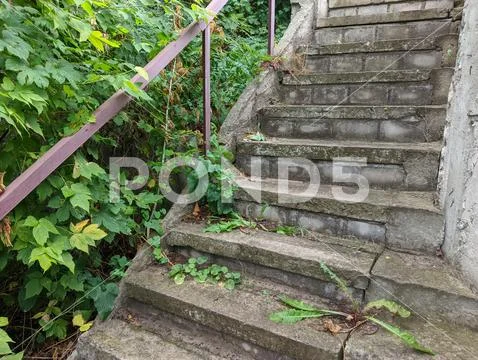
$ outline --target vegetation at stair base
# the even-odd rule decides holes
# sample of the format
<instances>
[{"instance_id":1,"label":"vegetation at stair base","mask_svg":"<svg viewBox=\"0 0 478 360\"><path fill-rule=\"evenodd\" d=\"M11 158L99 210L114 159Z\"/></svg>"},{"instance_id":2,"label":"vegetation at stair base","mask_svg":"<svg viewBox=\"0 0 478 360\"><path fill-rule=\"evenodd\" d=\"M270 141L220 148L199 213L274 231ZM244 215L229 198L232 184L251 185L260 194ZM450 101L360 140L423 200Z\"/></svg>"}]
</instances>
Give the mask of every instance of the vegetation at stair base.
<instances>
[{"instance_id":1,"label":"vegetation at stair base","mask_svg":"<svg viewBox=\"0 0 478 360\"><path fill-rule=\"evenodd\" d=\"M203 4L198 2L136 0L132 1L88 0L26 3L15 1L0 1L0 191L60 139L73 133L92 119L92 111L114 91L124 87L136 100L42 184L6 218L0 222L0 302L2 327L0 337L1 356L22 351L43 356L69 348L68 340L59 348L52 346L58 340L72 339L88 327L97 314L103 319L109 314L118 292L117 282L123 275L138 246L145 242L147 235L161 234L160 221L171 205L160 195L158 181L151 180L140 192L122 188L120 202L109 202L108 158L112 157L135 156L145 159L157 175L165 161L179 153L193 155L202 147L197 127L200 120L201 96L200 67L201 45L199 36L150 86L146 95L127 80L179 34L187 24L204 15ZM214 121L218 127L246 85L260 70L260 63L266 59L267 1L230 0L213 25L212 44L212 100ZM288 25L291 4L284 0L278 6L280 33ZM132 174L125 172L120 175L123 181Z\"/></svg>"},{"instance_id":2,"label":"vegetation at stair base","mask_svg":"<svg viewBox=\"0 0 478 360\"><path fill-rule=\"evenodd\" d=\"M393 301L384 299L372 301L363 306L353 297L348 288L345 281L332 271L326 264L322 262L321 267L322 271L330 278L343 293L350 302L351 307L349 311L338 311L327 309L320 309L315 306L305 303L299 300L289 298L286 296L280 296L279 300L290 308L270 314L270 320L278 323L289 324L294 324L307 319L314 319L326 317L338 317L344 319L344 326L334 323L330 320L324 322L324 327L331 333L335 335L341 332L351 333L357 329L370 323L377 325L401 339L404 344L418 352L430 355L436 355L432 350L420 344L414 335L386 321L377 318L377 315L380 310L385 310L395 316L406 318L410 317L411 313L408 309Z\"/></svg>"}]
</instances>

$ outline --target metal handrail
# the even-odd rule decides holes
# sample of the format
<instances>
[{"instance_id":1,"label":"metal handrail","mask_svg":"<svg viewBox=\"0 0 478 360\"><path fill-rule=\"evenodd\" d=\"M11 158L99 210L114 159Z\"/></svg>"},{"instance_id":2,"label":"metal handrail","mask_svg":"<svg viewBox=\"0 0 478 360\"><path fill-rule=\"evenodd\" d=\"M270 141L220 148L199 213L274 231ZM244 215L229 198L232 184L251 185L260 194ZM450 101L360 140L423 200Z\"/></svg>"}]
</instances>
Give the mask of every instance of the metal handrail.
<instances>
[{"instance_id":1,"label":"metal handrail","mask_svg":"<svg viewBox=\"0 0 478 360\"><path fill-rule=\"evenodd\" d=\"M54 171L108 122L118 114L133 99L123 90L119 90L96 109L93 115L97 121L83 126L78 132L62 139L57 143L11 183L0 196L0 220L4 218L24 199ZM211 31L209 23L201 22L193 22L186 28L182 32L178 39L170 43L152 60L144 68L148 74L148 80L137 74L130 81L134 83L140 83L140 88L144 89L173 60L178 56L187 45L201 32L203 41L203 108L204 116L203 133L206 152L210 148L211 97L210 92L211 88L210 77L211 69L210 65ZM268 43L268 54L273 55L274 45L275 19L275 0L269 0ZM213 14L219 13L229 0L212 0L206 9Z\"/></svg>"}]
</instances>

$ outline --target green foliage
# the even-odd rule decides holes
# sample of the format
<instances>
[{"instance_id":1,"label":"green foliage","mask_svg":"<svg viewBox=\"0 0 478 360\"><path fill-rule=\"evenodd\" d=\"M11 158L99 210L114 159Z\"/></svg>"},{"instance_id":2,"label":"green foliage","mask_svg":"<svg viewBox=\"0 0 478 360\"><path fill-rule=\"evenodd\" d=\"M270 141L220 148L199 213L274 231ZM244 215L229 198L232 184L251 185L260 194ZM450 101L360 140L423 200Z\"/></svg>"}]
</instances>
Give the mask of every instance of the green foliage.
<instances>
[{"instance_id":1,"label":"green foliage","mask_svg":"<svg viewBox=\"0 0 478 360\"><path fill-rule=\"evenodd\" d=\"M322 271L330 280L334 282L337 286L353 305L355 311L357 311L360 307L360 303L356 300L348 287L346 283L346 281L341 278L327 266L324 262L320 262L320 266Z\"/></svg>"},{"instance_id":2,"label":"green foliage","mask_svg":"<svg viewBox=\"0 0 478 360\"><path fill-rule=\"evenodd\" d=\"M237 213L231 213L231 219L224 220L220 220L219 222L212 223L207 226L204 230L204 232L217 233L231 232L235 229L240 228L256 228L256 223L251 220L247 220L243 218Z\"/></svg>"},{"instance_id":3,"label":"green foliage","mask_svg":"<svg viewBox=\"0 0 478 360\"><path fill-rule=\"evenodd\" d=\"M378 319L374 316L365 315L372 309L385 309L394 315L398 315L404 318L410 317L411 313L406 309L400 305L392 301L383 299L372 301L362 308L356 308L357 304L353 304L354 312L350 313L318 308L302 301L284 296L280 296L279 299L283 304L287 305L289 309L278 311L270 314L269 319L275 322L285 324L294 324L307 319L324 317L325 316L339 316L352 323L350 327L351 331L367 322L375 323L399 338L409 347L419 352L431 355L436 355L432 350L421 345L414 335L382 320ZM345 285L345 281L332 271L325 263L321 263L321 269L338 285L339 289L349 291ZM347 297L352 296L349 293Z\"/></svg>"},{"instance_id":4,"label":"green foliage","mask_svg":"<svg viewBox=\"0 0 478 360\"><path fill-rule=\"evenodd\" d=\"M202 70L197 65L201 52L200 39L196 39L159 77L150 83L147 94L129 80L135 73L147 78L143 66L168 44L192 19L203 19L209 15L197 2L185 4L177 0L162 2L147 0L118 1L102 0L11 2L1 0L0 8L0 177L7 185L58 141L74 133L83 125L96 122L92 112L115 91L123 89L134 98L133 103L36 189L9 217L12 227L0 227L0 282L6 286L0 293L0 306L19 329L23 324L18 314L24 311L32 320L33 331L42 330L35 338L38 343L63 338L71 331L90 327L88 320L98 313L103 319L111 312L118 290L117 281L124 276L130 260L147 233L154 238L162 235L161 221L169 205L160 194L159 184L152 179L143 190L133 192L122 185L132 176L127 170L114 179L122 193L117 202L111 202L107 158L114 156L137 156L147 161L155 178L168 158L184 153L194 156L201 152L200 134L195 130L200 120L201 83L197 80ZM230 0L225 10L217 19L212 36L212 105L214 122L218 127L247 84L259 71L265 53L266 39L264 35L266 0L250 3L243 0ZM232 183L232 173L220 167L220 157L232 157L218 146L214 137L212 151L203 157L211 183L204 200L213 214L230 214L232 207L228 200L233 198L234 186L228 186L220 199L220 185ZM220 282L229 287L238 282L237 275L221 272ZM290 5L287 1L278 11L280 22L288 23ZM167 262L158 242L157 261ZM220 269L210 269L212 280L217 277ZM21 338L20 334L9 332L14 341Z\"/></svg>"},{"instance_id":5,"label":"green foliage","mask_svg":"<svg viewBox=\"0 0 478 360\"><path fill-rule=\"evenodd\" d=\"M400 305L393 301L384 299L379 299L381 300L372 301L367 304L362 311L367 312L372 309L385 309L389 312L395 315L397 315L403 318L407 318L411 316L411 312L404 307Z\"/></svg>"},{"instance_id":6,"label":"green foliage","mask_svg":"<svg viewBox=\"0 0 478 360\"><path fill-rule=\"evenodd\" d=\"M254 134L249 135L248 134L247 139L253 141L262 142L266 140L265 136L260 132L259 131Z\"/></svg>"},{"instance_id":7,"label":"green foliage","mask_svg":"<svg viewBox=\"0 0 478 360\"><path fill-rule=\"evenodd\" d=\"M241 281L241 275L237 272L231 272L228 267L215 264L208 266L205 265L209 259L205 256L201 256L196 258L189 258L186 264L176 264L172 266L169 272L169 276L173 279L176 284L181 285L189 277L193 278L198 283L208 283L219 284L229 290L233 290Z\"/></svg>"},{"instance_id":8,"label":"green foliage","mask_svg":"<svg viewBox=\"0 0 478 360\"><path fill-rule=\"evenodd\" d=\"M420 344L414 335L397 327L378 319L374 317L367 317L368 320L380 326L394 335L398 337L409 347L420 352L425 353L431 355L436 355L431 349L427 348Z\"/></svg>"},{"instance_id":9,"label":"green foliage","mask_svg":"<svg viewBox=\"0 0 478 360\"><path fill-rule=\"evenodd\" d=\"M301 232L299 228L294 226L280 225L275 228L275 232L279 234L290 236L292 236L300 233Z\"/></svg>"},{"instance_id":10,"label":"green foliage","mask_svg":"<svg viewBox=\"0 0 478 360\"><path fill-rule=\"evenodd\" d=\"M14 342L4 329L3 331L2 327L6 327L9 323L8 318L4 317L0 317L0 355L3 360L21 360L23 357L23 353L13 354L10 345Z\"/></svg>"}]
</instances>

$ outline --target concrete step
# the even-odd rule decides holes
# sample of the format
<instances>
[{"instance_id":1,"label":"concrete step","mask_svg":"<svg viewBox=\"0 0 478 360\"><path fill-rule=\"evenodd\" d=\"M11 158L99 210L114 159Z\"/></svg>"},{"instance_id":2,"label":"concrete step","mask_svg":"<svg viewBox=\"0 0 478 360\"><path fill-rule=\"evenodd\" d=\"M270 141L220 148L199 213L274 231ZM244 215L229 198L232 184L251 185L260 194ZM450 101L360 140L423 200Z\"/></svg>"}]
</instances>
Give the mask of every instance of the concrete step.
<instances>
[{"instance_id":1,"label":"concrete step","mask_svg":"<svg viewBox=\"0 0 478 360\"><path fill-rule=\"evenodd\" d=\"M312 44L323 45L333 45L362 42L362 43L389 40L398 40L424 38L432 39L441 35L458 34L459 30L460 22L454 22L448 18L441 20L431 20L400 23L363 25L338 27L322 28L315 30Z\"/></svg>"},{"instance_id":2,"label":"concrete step","mask_svg":"<svg viewBox=\"0 0 478 360\"><path fill-rule=\"evenodd\" d=\"M449 9L435 8L422 10L401 11L382 13L376 13L360 15L341 16L337 16L317 19L317 28L340 27L374 24L393 23L398 23L448 18L450 11Z\"/></svg>"},{"instance_id":3,"label":"concrete step","mask_svg":"<svg viewBox=\"0 0 478 360\"><path fill-rule=\"evenodd\" d=\"M198 251L209 256L210 260L240 270L244 275L251 274L276 281L278 280L270 274L281 273L280 282L292 285L299 284L309 292L313 288L313 294L334 300L337 296L337 289L331 290L330 281L319 268L322 261L343 278L348 286L357 293L365 295L366 302L383 298L389 298L404 304L418 314L440 322L446 321L458 326L463 325L478 329L478 296L460 280L459 274L442 259L433 256L417 255L389 250L382 251L381 247L366 242L361 244L356 240L326 236L310 237L307 233L303 236L286 236L258 230L247 230L218 234L204 233L204 224L184 223L169 234L165 241L177 250L181 248L193 249L187 255L194 254ZM311 278L319 281L323 285L314 287ZM358 296L359 301L363 300L363 296ZM261 266L261 272L256 269Z\"/></svg>"},{"instance_id":4,"label":"concrete step","mask_svg":"<svg viewBox=\"0 0 478 360\"><path fill-rule=\"evenodd\" d=\"M435 192L390 191L370 189L366 198L352 199L350 194L356 194L357 190L349 187L326 185L321 185L319 190L301 182L289 181L287 187L273 179L262 179L240 178L236 180L240 188L236 195L235 209L245 216L253 218L262 218L288 225L300 226L313 231L338 236L353 236L360 239L381 243L390 248L415 250L427 253L435 253L436 249L441 246L443 222L441 212L435 205Z\"/></svg>"},{"instance_id":5,"label":"concrete step","mask_svg":"<svg viewBox=\"0 0 478 360\"><path fill-rule=\"evenodd\" d=\"M170 343L153 334L138 327L119 320L111 320L104 323L96 324L92 330L79 338L75 360L131 360L182 359L187 360L204 359L208 359L186 350L176 344Z\"/></svg>"},{"instance_id":6,"label":"concrete step","mask_svg":"<svg viewBox=\"0 0 478 360\"><path fill-rule=\"evenodd\" d=\"M298 47L298 52L307 56L332 55L337 55L361 53L377 53L398 52L428 50L439 50L456 53L458 38L458 34L448 34L434 37L391 40L382 40L363 42L356 42L332 44L320 45L303 45Z\"/></svg>"},{"instance_id":7,"label":"concrete step","mask_svg":"<svg viewBox=\"0 0 478 360\"><path fill-rule=\"evenodd\" d=\"M312 140L323 139L352 140L394 142L432 142L441 140L443 133L446 116L446 106L324 106L290 105L277 105L263 108L259 112L259 120L261 132L269 137L308 139Z\"/></svg>"},{"instance_id":8,"label":"concrete step","mask_svg":"<svg viewBox=\"0 0 478 360\"><path fill-rule=\"evenodd\" d=\"M383 249L382 245L355 239L334 237L329 235L313 234L308 232L301 236L292 237L255 229L217 234L204 232L205 224L182 223L167 235L163 243L176 249L183 248L194 250L186 255L196 255L198 251L205 254L215 263L220 263L245 274L251 274L280 283L286 284L319 296L338 301L344 301L344 296L329 280L324 274L320 267L322 261L344 278L358 300L362 301L364 294L364 290L368 288L370 271L374 262Z\"/></svg>"},{"instance_id":9,"label":"concrete step","mask_svg":"<svg viewBox=\"0 0 478 360\"><path fill-rule=\"evenodd\" d=\"M198 284L193 281L188 281L181 286L176 285L168 276L166 267L150 266L139 271L133 272L126 277L123 282L124 293L126 297L149 305L209 328L215 331L241 339L245 342L267 349L282 355L284 359L311 359L336 360L341 359L342 347L346 335L340 334L335 337L302 324L290 325L277 324L269 320L269 314L284 308L275 300L274 295L281 294L287 294L292 297L299 297L319 307L333 306L318 297L303 294L291 288L247 276L239 288L233 291L226 290L217 285Z\"/></svg>"},{"instance_id":10,"label":"concrete step","mask_svg":"<svg viewBox=\"0 0 478 360\"><path fill-rule=\"evenodd\" d=\"M405 304L416 312L432 319L443 318L447 323L462 325L478 330L478 297L465 283L460 280L460 274L452 267L439 258L435 257L395 252L386 250L378 259L372 270L372 280L366 294L367 301L391 296L395 299Z\"/></svg>"},{"instance_id":11,"label":"concrete step","mask_svg":"<svg viewBox=\"0 0 478 360\"><path fill-rule=\"evenodd\" d=\"M420 319L416 316L406 320L395 318L392 320L403 329L417 336L420 342L435 351L436 355L430 358L437 360L468 360L476 358L478 338L478 333L470 330L465 327L455 327L446 322L427 321L427 319ZM393 360L397 359L416 360L424 360L428 355L421 354L404 346L400 339L391 335L385 329L380 329L372 335L362 328L352 333L346 343L344 350L344 359L352 360Z\"/></svg>"},{"instance_id":12,"label":"concrete step","mask_svg":"<svg viewBox=\"0 0 478 360\"><path fill-rule=\"evenodd\" d=\"M392 13L396 12L411 11L431 9L444 9L451 10L454 6L454 0L333 0L329 2L328 17L339 16L349 16L366 15Z\"/></svg>"},{"instance_id":13,"label":"concrete step","mask_svg":"<svg viewBox=\"0 0 478 360\"><path fill-rule=\"evenodd\" d=\"M312 74L284 74L282 81L282 85L279 89L280 96L282 103L297 105L304 104L363 105L413 105L446 104L454 68L443 68L431 70L390 70L375 72L355 72Z\"/></svg>"},{"instance_id":14,"label":"concrete step","mask_svg":"<svg viewBox=\"0 0 478 360\"><path fill-rule=\"evenodd\" d=\"M343 184L341 173L353 174L355 178L362 176L367 180L369 186L375 188L417 190L435 190L441 149L441 143L388 143L383 142L315 140L274 138L259 142L245 140L237 143L236 166L246 175L261 178L277 178L325 184L337 183Z\"/></svg>"},{"instance_id":15,"label":"concrete step","mask_svg":"<svg viewBox=\"0 0 478 360\"><path fill-rule=\"evenodd\" d=\"M451 67L455 66L458 36L453 35L447 35L436 38L428 39L395 40L360 43L303 47L297 50L306 57L305 70L317 73L325 73L392 70L432 69L443 67Z\"/></svg>"}]
</instances>

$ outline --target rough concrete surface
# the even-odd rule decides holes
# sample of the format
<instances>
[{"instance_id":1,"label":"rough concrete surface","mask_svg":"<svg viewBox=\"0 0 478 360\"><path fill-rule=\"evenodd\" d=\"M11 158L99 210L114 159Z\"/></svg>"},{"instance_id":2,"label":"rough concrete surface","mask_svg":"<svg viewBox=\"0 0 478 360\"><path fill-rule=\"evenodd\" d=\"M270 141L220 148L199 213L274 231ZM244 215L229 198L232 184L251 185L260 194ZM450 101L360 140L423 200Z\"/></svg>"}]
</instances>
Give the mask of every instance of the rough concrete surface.
<instances>
[{"instance_id":1,"label":"rough concrete surface","mask_svg":"<svg viewBox=\"0 0 478 360\"><path fill-rule=\"evenodd\" d=\"M478 288L478 145L478 48L476 43L478 36L478 8L475 0L466 0L463 16L463 27L460 38L460 46L456 71L452 84L445 136L445 146L442 153L440 194L445 216L445 239L443 247L446 256L459 267L474 286Z\"/></svg>"}]
</instances>

